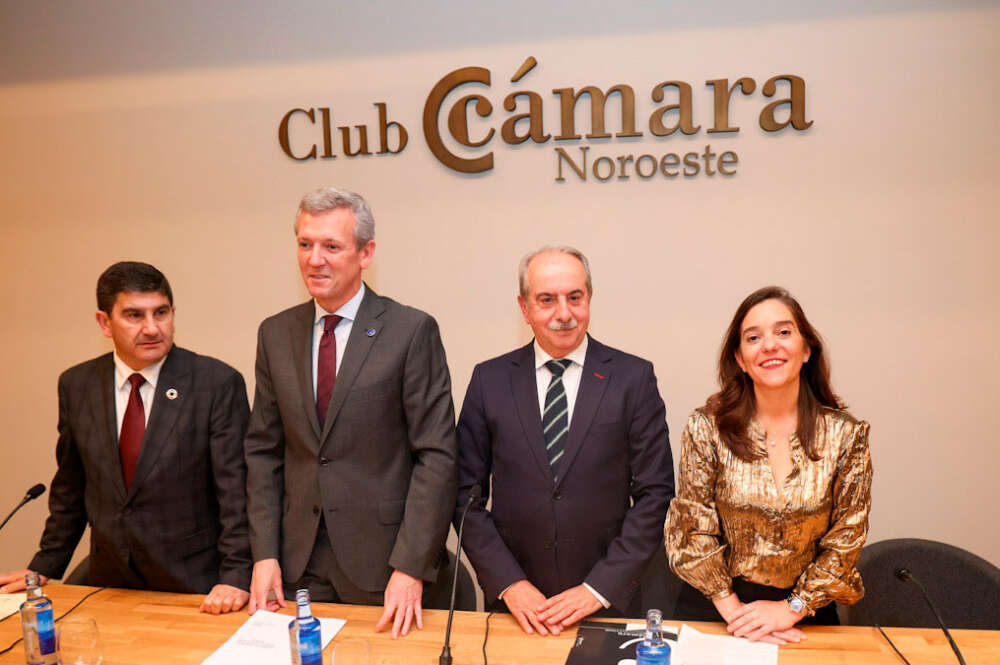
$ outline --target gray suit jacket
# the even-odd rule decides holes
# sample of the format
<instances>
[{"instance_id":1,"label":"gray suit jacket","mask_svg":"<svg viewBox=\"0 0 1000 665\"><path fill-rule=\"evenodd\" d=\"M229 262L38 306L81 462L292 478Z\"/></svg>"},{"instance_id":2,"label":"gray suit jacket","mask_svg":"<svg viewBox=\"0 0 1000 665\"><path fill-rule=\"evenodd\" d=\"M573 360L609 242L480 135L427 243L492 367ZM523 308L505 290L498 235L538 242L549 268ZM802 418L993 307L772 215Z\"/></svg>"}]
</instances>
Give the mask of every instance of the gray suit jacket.
<instances>
[{"instance_id":1,"label":"gray suit jacket","mask_svg":"<svg viewBox=\"0 0 1000 665\"><path fill-rule=\"evenodd\" d=\"M248 590L251 566L245 509L245 465L241 449L249 412L243 377L232 368L216 360L174 346L161 370L133 483L126 491L118 449L112 353L67 369L59 378L58 468L52 482L49 500L50 512L37 554L28 567L54 579L61 577L88 522L92 525L89 582L94 585L133 587L188 593L204 593L220 582ZM165 395L171 388L178 392L173 400Z\"/></svg>"},{"instance_id":2,"label":"gray suit jacket","mask_svg":"<svg viewBox=\"0 0 1000 665\"><path fill-rule=\"evenodd\" d=\"M324 429L320 429L315 411L312 376L312 331L315 313L312 300L266 319L259 328L254 405L245 444L248 473L248 509L253 560L279 558L286 583L300 579L314 546L322 511L337 563L355 585L370 592L384 589L393 568L428 581L435 580L455 498L457 481L454 418L449 372L436 321L426 314L377 295L367 287L342 358Z\"/></svg>"}]
</instances>

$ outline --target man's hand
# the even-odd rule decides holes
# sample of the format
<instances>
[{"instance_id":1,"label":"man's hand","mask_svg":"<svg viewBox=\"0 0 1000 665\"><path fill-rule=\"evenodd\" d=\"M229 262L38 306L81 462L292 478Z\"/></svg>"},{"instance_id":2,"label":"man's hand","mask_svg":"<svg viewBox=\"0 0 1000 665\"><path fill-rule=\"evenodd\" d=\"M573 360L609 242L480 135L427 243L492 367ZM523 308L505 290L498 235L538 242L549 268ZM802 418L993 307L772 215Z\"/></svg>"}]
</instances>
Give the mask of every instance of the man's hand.
<instances>
[{"instance_id":1,"label":"man's hand","mask_svg":"<svg viewBox=\"0 0 1000 665\"><path fill-rule=\"evenodd\" d=\"M408 633L412 622L415 618L417 628L423 630L421 601L423 584L422 580L411 576L399 570L395 570L390 577L384 593L384 611L375 627L375 632L381 632L392 618L393 622L391 638L395 639Z\"/></svg>"},{"instance_id":2,"label":"man's hand","mask_svg":"<svg viewBox=\"0 0 1000 665\"><path fill-rule=\"evenodd\" d=\"M792 611L787 602L783 601L766 601L762 600L745 604L728 618L727 630L736 637L744 637L751 641L757 641L776 633L777 639L786 639L783 635L804 617L803 615ZM794 632L786 634L794 636Z\"/></svg>"},{"instance_id":3,"label":"man's hand","mask_svg":"<svg viewBox=\"0 0 1000 665\"><path fill-rule=\"evenodd\" d=\"M568 627L602 608L602 604L597 599L582 583L581 584L570 588L546 600L543 604L538 615L538 619L546 624L550 631L558 635L563 628Z\"/></svg>"},{"instance_id":4,"label":"man's hand","mask_svg":"<svg viewBox=\"0 0 1000 665\"><path fill-rule=\"evenodd\" d=\"M210 591L201 604L199 611L203 613L208 613L217 615L240 610L246 605L250 596L248 592L233 586L222 584L217 584Z\"/></svg>"},{"instance_id":5,"label":"man's hand","mask_svg":"<svg viewBox=\"0 0 1000 665\"><path fill-rule=\"evenodd\" d=\"M531 634L537 631L540 635L548 635L550 631L546 627L544 622L540 621L537 614L546 601L545 596L525 578L508 587L502 598L511 613L518 622L525 633Z\"/></svg>"},{"instance_id":6,"label":"man's hand","mask_svg":"<svg viewBox=\"0 0 1000 665\"><path fill-rule=\"evenodd\" d=\"M248 614L254 614L259 608L273 611L286 606L284 595L280 565L277 559L272 558L258 561L254 564L247 608ZM268 595L273 592L274 600L269 600Z\"/></svg>"},{"instance_id":7,"label":"man's hand","mask_svg":"<svg viewBox=\"0 0 1000 665\"><path fill-rule=\"evenodd\" d=\"M23 591L26 587L25 580L25 576L32 571L25 569L14 571L6 574L0 575L0 593L13 593ZM48 580L48 578L39 574L40 583L44 585Z\"/></svg>"}]
</instances>

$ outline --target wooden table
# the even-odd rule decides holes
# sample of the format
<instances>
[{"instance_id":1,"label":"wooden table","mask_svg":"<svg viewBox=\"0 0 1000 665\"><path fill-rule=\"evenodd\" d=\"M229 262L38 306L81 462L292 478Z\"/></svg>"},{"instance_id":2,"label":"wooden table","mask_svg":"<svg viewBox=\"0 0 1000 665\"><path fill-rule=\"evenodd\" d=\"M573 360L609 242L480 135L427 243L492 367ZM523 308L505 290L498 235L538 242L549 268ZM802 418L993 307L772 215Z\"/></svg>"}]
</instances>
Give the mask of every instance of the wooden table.
<instances>
[{"instance_id":1,"label":"wooden table","mask_svg":"<svg viewBox=\"0 0 1000 665\"><path fill-rule=\"evenodd\" d=\"M107 665L197 665L227 639L247 618L245 612L219 616L198 614L201 596L107 589L86 600L70 617L93 617L99 625ZM312 608L317 616L344 618L349 622L333 641L361 637L371 644L373 665L437 665L448 613L441 611L424 611L424 628L394 642L388 634L372 632L381 608L315 603ZM809 639L803 644L780 647L780 665L848 664L853 665L883 664L894 665L902 663L873 627L806 627ZM558 637L525 636L511 616L498 614L491 619L488 646L489 663L497 665L563 665L576 633L568 630ZM940 630L892 628L885 630L914 665L952 664L957 662ZM486 613L457 612L452 631L452 652L455 665L481 665ZM996 665L1000 662L1000 631L953 630L953 635L969 664ZM45 587L59 616L94 588L51 584ZM0 651L22 635L17 614L0 622ZM19 645L0 659L0 665L24 663L23 647ZM723 624L692 623L699 631L724 634ZM331 646L324 655L329 664ZM284 611L291 614L291 605Z\"/></svg>"}]
</instances>

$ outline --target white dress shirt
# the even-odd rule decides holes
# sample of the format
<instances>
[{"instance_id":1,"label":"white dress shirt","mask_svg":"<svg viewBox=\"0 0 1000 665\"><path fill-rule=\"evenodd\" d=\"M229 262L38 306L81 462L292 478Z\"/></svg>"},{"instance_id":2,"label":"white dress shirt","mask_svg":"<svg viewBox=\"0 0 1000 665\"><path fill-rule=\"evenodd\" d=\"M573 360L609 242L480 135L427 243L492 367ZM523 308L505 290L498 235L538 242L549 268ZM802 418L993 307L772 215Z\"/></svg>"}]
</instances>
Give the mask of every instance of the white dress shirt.
<instances>
[{"instance_id":1,"label":"white dress shirt","mask_svg":"<svg viewBox=\"0 0 1000 665\"><path fill-rule=\"evenodd\" d=\"M130 367L114 352L113 357L115 371L114 376L115 399L117 422L117 431L120 436L124 417L132 387L128 377L137 372ZM139 394L143 404L144 410L145 423L148 423L160 371L166 358L163 359L138 371L146 381L139 387Z\"/></svg>"},{"instance_id":2,"label":"white dress shirt","mask_svg":"<svg viewBox=\"0 0 1000 665\"><path fill-rule=\"evenodd\" d=\"M589 337L585 335L580 345L563 357L572 361L561 376L567 399L567 425L571 424L577 395L582 377ZM545 408L545 399L552 376L552 372L544 365L554 358L541 348L536 339L533 344L535 356L536 380L539 404L539 413L543 413ZM583 586L606 608L610 608L610 603L598 592L584 581ZM509 586L499 594L498 598L502 599Z\"/></svg>"},{"instance_id":3,"label":"white dress shirt","mask_svg":"<svg viewBox=\"0 0 1000 665\"><path fill-rule=\"evenodd\" d=\"M335 312L328 312L315 301L315 314L312 338L312 362L313 396L316 400L318 361L320 342L325 328L324 315L335 314L342 317L335 328L334 333L336 341L336 361L335 376L339 371L350 334L365 292L365 286L363 281L358 291Z\"/></svg>"},{"instance_id":4,"label":"white dress shirt","mask_svg":"<svg viewBox=\"0 0 1000 665\"><path fill-rule=\"evenodd\" d=\"M571 425L574 411L575 403L582 377L583 367L588 346L588 337L585 335L581 343L572 351L563 357L572 361L561 376L566 395L568 409L567 414L567 425ZM545 407L545 400L553 373L546 367L546 363L554 358L542 349L536 340L533 344L535 356L536 382L539 404L539 413L544 413Z\"/></svg>"}]
</instances>

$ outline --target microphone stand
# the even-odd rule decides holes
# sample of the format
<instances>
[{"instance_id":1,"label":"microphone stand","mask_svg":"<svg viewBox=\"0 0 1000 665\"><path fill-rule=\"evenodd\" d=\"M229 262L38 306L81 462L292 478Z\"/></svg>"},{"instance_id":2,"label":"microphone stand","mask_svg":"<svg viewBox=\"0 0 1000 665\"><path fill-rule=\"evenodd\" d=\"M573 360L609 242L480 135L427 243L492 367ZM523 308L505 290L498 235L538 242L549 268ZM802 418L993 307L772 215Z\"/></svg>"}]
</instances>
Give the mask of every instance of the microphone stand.
<instances>
[{"instance_id":1,"label":"microphone stand","mask_svg":"<svg viewBox=\"0 0 1000 665\"><path fill-rule=\"evenodd\" d=\"M921 582L915 577L905 568L900 568L895 571L895 576L900 580L904 582L910 581L914 583L921 593L925 601L937 620L958 660L961 665L966 665L964 658L937 610L930 598Z\"/></svg>"},{"instance_id":2,"label":"microphone stand","mask_svg":"<svg viewBox=\"0 0 1000 665\"><path fill-rule=\"evenodd\" d=\"M450 650L450 636L455 608L458 575L461 564L460 558L464 525L465 519L470 508L481 496L481 485L475 484L471 489L465 505L459 525L455 561L451 591L450 605L447 623L445 642L439 660L439 665L452 665L452 656Z\"/></svg>"},{"instance_id":3,"label":"microphone stand","mask_svg":"<svg viewBox=\"0 0 1000 665\"><path fill-rule=\"evenodd\" d=\"M0 524L0 529L2 529L18 510L27 503L41 495L45 490L45 486L41 484L38 484L29 489L25 496Z\"/></svg>"}]
</instances>

